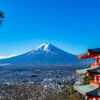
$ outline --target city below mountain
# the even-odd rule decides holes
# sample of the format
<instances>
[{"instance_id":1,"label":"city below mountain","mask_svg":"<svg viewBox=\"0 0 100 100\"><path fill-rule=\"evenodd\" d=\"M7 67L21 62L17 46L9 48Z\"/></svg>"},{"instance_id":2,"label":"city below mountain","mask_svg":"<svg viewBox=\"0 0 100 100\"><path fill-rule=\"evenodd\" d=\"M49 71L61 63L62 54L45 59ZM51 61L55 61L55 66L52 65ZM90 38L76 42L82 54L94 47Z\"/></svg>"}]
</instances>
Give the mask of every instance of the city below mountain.
<instances>
[{"instance_id":1,"label":"city below mountain","mask_svg":"<svg viewBox=\"0 0 100 100\"><path fill-rule=\"evenodd\" d=\"M0 62L0 68L3 69L10 69L12 70L23 69L21 70L26 69L31 69L41 67L46 67L50 66L48 67L53 66L51 67L58 66L67 66L65 67L74 66L76 67L82 65L80 66L84 66L91 63L91 61L89 60L77 60L77 56L64 51L56 47L49 43L45 43L41 45L37 48L31 51L21 55L5 59L1 59Z\"/></svg>"}]
</instances>

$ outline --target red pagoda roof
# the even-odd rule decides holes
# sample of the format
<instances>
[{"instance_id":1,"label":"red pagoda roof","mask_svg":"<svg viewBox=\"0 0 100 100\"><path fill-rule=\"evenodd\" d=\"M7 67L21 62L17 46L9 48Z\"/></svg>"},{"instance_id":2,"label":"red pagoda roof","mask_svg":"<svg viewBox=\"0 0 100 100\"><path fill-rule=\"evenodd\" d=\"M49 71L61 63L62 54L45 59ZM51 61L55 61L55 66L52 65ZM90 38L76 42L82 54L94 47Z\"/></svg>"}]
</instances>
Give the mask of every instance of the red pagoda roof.
<instances>
[{"instance_id":1,"label":"red pagoda roof","mask_svg":"<svg viewBox=\"0 0 100 100\"><path fill-rule=\"evenodd\" d=\"M95 48L97 49L88 49L87 53L82 54L78 56L78 59L88 59L89 58L90 59L97 55L100 55L100 48Z\"/></svg>"}]
</instances>

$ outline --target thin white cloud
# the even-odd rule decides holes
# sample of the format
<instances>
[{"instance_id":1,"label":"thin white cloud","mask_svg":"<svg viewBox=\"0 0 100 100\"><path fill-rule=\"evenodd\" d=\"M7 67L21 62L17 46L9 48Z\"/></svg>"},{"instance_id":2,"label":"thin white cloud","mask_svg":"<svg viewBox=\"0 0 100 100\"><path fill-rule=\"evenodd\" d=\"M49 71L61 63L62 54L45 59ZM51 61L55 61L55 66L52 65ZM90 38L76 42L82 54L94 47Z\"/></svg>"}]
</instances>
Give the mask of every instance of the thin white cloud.
<instances>
[{"instance_id":1,"label":"thin white cloud","mask_svg":"<svg viewBox=\"0 0 100 100\"><path fill-rule=\"evenodd\" d=\"M6 56L0 56L0 59L4 59L9 58L16 56L17 55L12 54L14 55Z\"/></svg>"}]
</instances>

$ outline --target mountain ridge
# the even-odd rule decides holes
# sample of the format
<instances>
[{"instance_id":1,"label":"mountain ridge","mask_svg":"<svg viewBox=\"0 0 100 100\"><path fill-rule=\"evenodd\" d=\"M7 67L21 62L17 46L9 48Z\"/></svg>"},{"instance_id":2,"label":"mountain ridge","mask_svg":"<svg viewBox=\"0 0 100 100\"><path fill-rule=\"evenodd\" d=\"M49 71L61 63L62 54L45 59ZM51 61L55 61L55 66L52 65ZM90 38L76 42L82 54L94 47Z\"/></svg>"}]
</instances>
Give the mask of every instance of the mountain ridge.
<instances>
[{"instance_id":1,"label":"mountain ridge","mask_svg":"<svg viewBox=\"0 0 100 100\"><path fill-rule=\"evenodd\" d=\"M43 43L43 44L33 50L30 51L25 53L24 54L9 58L5 59L0 59L0 64L7 64L5 63L9 64L5 66L5 65L2 67L10 69L9 68L13 69L14 67L14 69L19 68L19 69L22 68L31 68L29 67L33 68L37 66L41 66L39 67L46 66L59 66L64 65L62 66L74 65L83 64L81 63L85 64L85 62L88 63L88 62L83 60L83 61L78 60L76 55L72 54L58 48L58 47L51 45L53 44L47 43Z\"/></svg>"}]
</instances>

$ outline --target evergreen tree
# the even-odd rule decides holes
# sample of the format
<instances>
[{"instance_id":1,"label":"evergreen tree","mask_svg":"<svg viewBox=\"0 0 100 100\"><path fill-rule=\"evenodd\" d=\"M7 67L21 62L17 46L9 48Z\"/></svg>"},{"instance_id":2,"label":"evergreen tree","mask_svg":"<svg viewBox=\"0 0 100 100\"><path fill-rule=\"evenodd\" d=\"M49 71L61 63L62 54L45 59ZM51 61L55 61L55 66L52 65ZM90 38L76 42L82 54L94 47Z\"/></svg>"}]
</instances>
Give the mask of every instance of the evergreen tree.
<instances>
[{"instance_id":1,"label":"evergreen tree","mask_svg":"<svg viewBox=\"0 0 100 100\"><path fill-rule=\"evenodd\" d=\"M94 77L92 76L86 76L83 81L83 85L91 84L90 83L89 81L92 80L94 80Z\"/></svg>"},{"instance_id":2,"label":"evergreen tree","mask_svg":"<svg viewBox=\"0 0 100 100\"><path fill-rule=\"evenodd\" d=\"M4 14L1 10L0 13L0 23L1 25L4 17Z\"/></svg>"}]
</instances>

